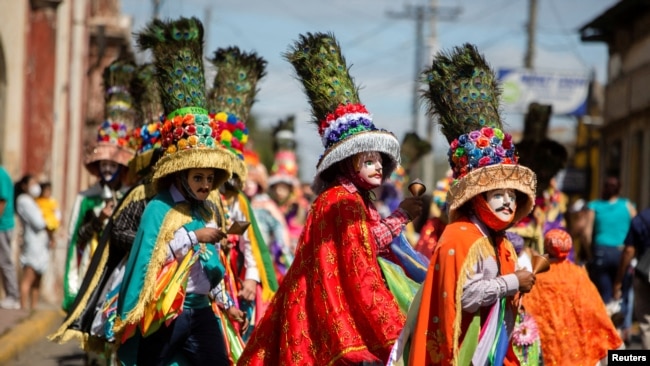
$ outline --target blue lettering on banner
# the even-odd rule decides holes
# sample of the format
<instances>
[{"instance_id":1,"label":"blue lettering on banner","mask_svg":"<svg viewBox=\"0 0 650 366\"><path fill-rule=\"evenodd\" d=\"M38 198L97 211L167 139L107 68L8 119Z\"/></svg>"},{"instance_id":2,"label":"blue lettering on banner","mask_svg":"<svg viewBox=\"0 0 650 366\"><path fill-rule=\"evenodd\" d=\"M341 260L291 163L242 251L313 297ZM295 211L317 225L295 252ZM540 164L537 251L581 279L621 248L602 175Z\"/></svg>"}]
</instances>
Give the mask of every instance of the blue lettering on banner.
<instances>
[{"instance_id":1,"label":"blue lettering on banner","mask_svg":"<svg viewBox=\"0 0 650 366\"><path fill-rule=\"evenodd\" d=\"M612 366L621 365L631 365L635 364L644 365L648 364L650 361L650 350L608 350L608 365Z\"/></svg>"}]
</instances>

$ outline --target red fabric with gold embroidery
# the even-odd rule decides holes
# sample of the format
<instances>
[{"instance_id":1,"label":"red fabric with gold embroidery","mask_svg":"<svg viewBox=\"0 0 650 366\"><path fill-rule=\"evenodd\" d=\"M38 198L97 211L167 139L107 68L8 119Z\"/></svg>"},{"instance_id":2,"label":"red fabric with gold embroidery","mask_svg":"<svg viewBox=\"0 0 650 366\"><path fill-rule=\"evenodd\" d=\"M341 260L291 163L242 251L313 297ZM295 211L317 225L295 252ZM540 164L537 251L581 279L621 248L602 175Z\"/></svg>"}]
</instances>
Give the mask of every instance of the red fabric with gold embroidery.
<instances>
[{"instance_id":1,"label":"red fabric with gold embroidery","mask_svg":"<svg viewBox=\"0 0 650 366\"><path fill-rule=\"evenodd\" d=\"M480 242L486 240L480 230L469 219L462 218L447 225L431 258L425 281L422 286L422 298L414 331L412 337L409 359L409 365L454 365L457 361L457 354L473 315L460 310L460 298L465 269L480 260L480 254L470 249L479 245L492 246L487 242ZM514 272L517 258L511 244L501 235L497 243L502 275ZM518 365L511 347L505 362L506 365Z\"/></svg>"},{"instance_id":2,"label":"red fabric with gold embroidery","mask_svg":"<svg viewBox=\"0 0 650 366\"><path fill-rule=\"evenodd\" d=\"M351 193L339 184L320 194L314 203L299 243L295 259L266 313L252 335L237 365L347 365L365 361L387 361L391 347L401 330L405 320L393 296L384 283L376 257L376 244L370 229L373 225L378 225L380 221L371 221L365 202L359 193Z\"/></svg>"}]
</instances>

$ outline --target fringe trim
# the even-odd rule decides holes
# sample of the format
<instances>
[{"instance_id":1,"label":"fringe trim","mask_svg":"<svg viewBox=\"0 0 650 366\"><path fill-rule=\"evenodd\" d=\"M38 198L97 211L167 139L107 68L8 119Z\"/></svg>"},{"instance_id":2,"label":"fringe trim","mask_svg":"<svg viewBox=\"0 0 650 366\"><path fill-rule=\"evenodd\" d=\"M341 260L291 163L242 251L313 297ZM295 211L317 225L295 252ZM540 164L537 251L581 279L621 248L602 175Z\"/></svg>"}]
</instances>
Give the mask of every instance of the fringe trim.
<instances>
[{"instance_id":1,"label":"fringe trim","mask_svg":"<svg viewBox=\"0 0 650 366\"><path fill-rule=\"evenodd\" d=\"M400 162L400 144L396 137L390 132L378 130L379 131L368 131L355 134L333 145L324 152L317 165L317 172L312 185L312 189L317 196L326 188L329 182L324 181L319 177L324 171L338 162L356 154L361 152L376 151L388 155L391 160L389 164L383 168L384 179L388 178Z\"/></svg>"},{"instance_id":2,"label":"fringe trim","mask_svg":"<svg viewBox=\"0 0 650 366\"><path fill-rule=\"evenodd\" d=\"M152 182L155 183L161 178L168 175L188 169L197 168L212 168L220 170L215 177L215 185L219 186L226 182L231 176L233 169L235 159L239 160L236 155L225 149L216 147L217 148L192 148L179 151L175 153L166 155L160 158L154 167L154 172Z\"/></svg>"},{"instance_id":3,"label":"fringe trim","mask_svg":"<svg viewBox=\"0 0 650 366\"><path fill-rule=\"evenodd\" d=\"M70 332L76 332L83 335L83 332L68 329L69 326L81 315L82 311L86 306L91 293L90 289L94 289L97 285L101 276L102 272L98 270L94 273L87 290L82 296L78 305L74 308L55 333L47 337L47 339L61 344L66 342L74 337L78 335L71 335ZM109 247L108 242L102 253L98 267L99 268L104 268L106 264L109 254Z\"/></svg>"},{"instance_id":4,"label":"fringe trim","mask_svg":"<svg viewBox=\"0 0 650 366\"><path fill-rule=\"evenodd\" d=\"M130 310L125 319L121 319L118 315L114 326L115 340L121 340L126 324L136 324L143 318L146 306L153 300L155 281L164 263L167 256L167 243L173 239L175 230L180 227L192 221L192 217L189 204L176 204L174 208L169 210L162 222L160 229L145 276L144 282L136 306Z\"/></svg>"},{"instance_id":5,"label":"fringe trim","mask_svg":"<svg viewBox=\"0 0 650 366\"><path fill-rule=\"evenodd\" d=\"M245 162L241 159L238 158L234 160L232 173L238 176L241 181L241 182L245 182L248 174L248 170Z\"/></svg>"},{"instance_id":6,"label":"fringe trim","mask_svg":"<svg viewBox=\"0 0 650 366\"><path fill-rule=\"evenodd\" d=\"M526 199L524 203L519 203L515 215L513 222L517 222L530 213L534 206L537 182L535 173L527 167L521 165L507 164L498 164L473 170L464 177L453 183L450 187L447 196L447 201L449 204L449 214L450 222L457 220L461 215L458 210L467 202L477 195L495 189L514 189L524 194Z\"/></svg>"},{"instance_id":7,"label":"fringe trim","mask_svg":"<svg viewBox=\"0 0 650 366\"><path fill-rule=\"evenodd\" d=\"M125 196L114 215L114 217L118 217L124 209L126 207L131 203L145 200L146 198L145 188L144 184L140 184L132 189L126 197Z\"/></svg>"},{"instance_id":8,"label":"fringe trim","mask_svg":"<svg viewBox=\"0 0 650 366\"><path fill-rule=\"evenodd\" d=\"M461 327L462 313L462 306L461 299L464 285L468 276L470 277L475 274L475 265L486 258L497 255L496 254L493 247L488 238L484 237L481 237L471 246L464 261L460 271L460 277L456 285L455 299L456 303L453 338L453 364L457 366L458 362L459 340Z\"/></svg>"},{"instance_id":9,"label":"fringe trim","mask_svg":"<svg viewBox=\"0 0 650 366\"><path fill-rule=\"evenodd\" d=\"M128 167L129 169L129 175L132 179L138 176L141 171L145 169L150 167L151 161L153 154L154 150L153 149L138 153L129 161Z\"/></svg>"}]
</instances>

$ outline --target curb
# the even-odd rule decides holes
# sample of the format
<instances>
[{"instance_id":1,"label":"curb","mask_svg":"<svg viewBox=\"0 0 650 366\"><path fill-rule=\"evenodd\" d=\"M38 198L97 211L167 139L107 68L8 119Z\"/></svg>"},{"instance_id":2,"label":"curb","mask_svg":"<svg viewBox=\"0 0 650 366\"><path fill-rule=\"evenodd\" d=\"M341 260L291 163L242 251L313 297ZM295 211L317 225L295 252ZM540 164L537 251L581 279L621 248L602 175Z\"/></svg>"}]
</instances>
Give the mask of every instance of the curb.
<instances>
[{"instance_id":1,"label":"curb","mask_svg":"<svg viewBox=\"0 0 650 366\"><path fill-rule=\"evenodd\" d=\"M47 309L49 310L38 310L34 312L27 317L0 337L0 365L10 360L29 346L45 337L52 327L62 321L63 313L59 310Z\"/></svg>"}]
</instances>

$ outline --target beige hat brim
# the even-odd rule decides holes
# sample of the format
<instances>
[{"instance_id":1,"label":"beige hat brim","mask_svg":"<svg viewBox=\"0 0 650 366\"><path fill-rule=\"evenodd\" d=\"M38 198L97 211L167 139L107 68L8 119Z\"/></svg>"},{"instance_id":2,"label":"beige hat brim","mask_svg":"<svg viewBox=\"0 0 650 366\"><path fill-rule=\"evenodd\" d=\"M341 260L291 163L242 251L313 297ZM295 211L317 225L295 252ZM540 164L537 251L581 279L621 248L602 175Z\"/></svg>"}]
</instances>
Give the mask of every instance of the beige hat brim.
<instances>
[{"instance_id":1,"label":"beige hat brim","mask_svg":"<svg viewBox=\"0 0 650 366\"><path fill-rule=\"evenodd\" d=\"M218 148L193 148L181 150L171 154L165 155L158 160L154 167L154 172L152 180L154 184L160 179L171 174L190 169L213 168L218 170L215 176L216 187L218 187L228 180L232 173L235 159L239 159L235 155L226 149L217 147Z\"/></svg>"},{"instance_id":2,"label":"beige hat brim","mask_svg":"<svg viewBox=\"0 0 650 366\"><path fill-rule=\"evenodd\" d=\"M513 222L517 222L529 214L534 207L536 187L536 175L532 170L522 165L508 164L497 164L473 170L464 177L452 183L447 194L447 200L450 222L455 221L462 216L460 210L463 205L479 194L496 189L513 189L523 194L523 196L518 195L518 203Z\"/></svg>"},{"instance_id":3,"label":"beige hat brim","mask_svg":"<svg viewBox=\"0 0 650 366\"><path fill-rule=\"evenodd\" d=\"M128 168L130 160L134 157L134 152L135 151L109 143L103 142L98 142L84 158L84 164L89 172L95 176L99 176L99 168L97 163L102 160L112 161Z\"/></svg>"}]
</instances>

